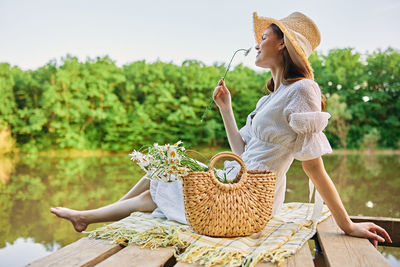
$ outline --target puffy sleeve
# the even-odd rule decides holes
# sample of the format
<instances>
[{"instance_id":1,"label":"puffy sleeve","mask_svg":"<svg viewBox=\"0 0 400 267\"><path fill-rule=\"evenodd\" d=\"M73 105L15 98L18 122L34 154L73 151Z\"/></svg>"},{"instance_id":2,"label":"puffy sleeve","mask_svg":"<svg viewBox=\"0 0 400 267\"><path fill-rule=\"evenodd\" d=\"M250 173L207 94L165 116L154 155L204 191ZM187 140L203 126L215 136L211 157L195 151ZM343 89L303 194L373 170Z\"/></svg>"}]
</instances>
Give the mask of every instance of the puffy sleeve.
<instances>
[{"instance_id":1,"label":"puffy sleeve","mask_svg":"<svg viewBox=\"0 0 400 267\"><path fill-rule=\"evenodd\" d=\"M298 87L293 88L293 91L289 94L285 111L284 111L288 119L289 126L297 135L293 149L293 154L294 158L301 161L310 160L332 152L332 150L328 140L323 132L328 123L328 119L332 116L326 112L321 112L321 92L317 82L307 79L301 82Z\"/></svg>"},{"instance_id":2,"label":"puffy sleeve","mask_svg":"<svg viewBox=\"0 0 400 267\"><path fill-rule=\"evenodd\" d=\"M293 131L297 133L297 136L294 147L294 158L301 161L310 160L321 156L324 154L333 152L328 140L325 135L322 131L327 126L330 113L316 111L314 112L292 113L290 116L290 120L289 124Z\"/></svg>"}]
</instances>

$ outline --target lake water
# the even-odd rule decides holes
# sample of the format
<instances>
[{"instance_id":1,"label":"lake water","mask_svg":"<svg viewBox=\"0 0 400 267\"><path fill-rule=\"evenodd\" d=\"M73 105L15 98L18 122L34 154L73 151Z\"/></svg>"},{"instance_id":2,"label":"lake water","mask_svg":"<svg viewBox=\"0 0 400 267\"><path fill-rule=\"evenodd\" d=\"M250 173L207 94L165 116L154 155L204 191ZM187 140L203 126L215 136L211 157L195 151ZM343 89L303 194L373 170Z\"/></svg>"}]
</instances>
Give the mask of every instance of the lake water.
<instances>
[{"instance_id":1,"label":"lake water","mask_svg":"<svg viewBox=\"0 0 400 267\"><path fill-rule=\"evenodd\" d=\"M49 208L55 206L66 206L78 210L95 208L116 201L128 191L144 174L138 167L134 166L127 155L114 155L97 157L68 157L24 156L18 159L0 158L0 266L23 266L85 236L84 234L76 233L69 222L58 218L49 212ZM400 217L400 159L398 155L368 155L352 154L347 156L339 155L328 155L324 157L325 166L339 192L345 207L350 215ZM308 179L301 168L301 163L295 160L287 176L287 189L285 202L307 202L308 194ZM377 247L393 266L400 265L400 248ZM92 230L106 223L90 225L88 230Z\"/></svg>"}]
</instances>

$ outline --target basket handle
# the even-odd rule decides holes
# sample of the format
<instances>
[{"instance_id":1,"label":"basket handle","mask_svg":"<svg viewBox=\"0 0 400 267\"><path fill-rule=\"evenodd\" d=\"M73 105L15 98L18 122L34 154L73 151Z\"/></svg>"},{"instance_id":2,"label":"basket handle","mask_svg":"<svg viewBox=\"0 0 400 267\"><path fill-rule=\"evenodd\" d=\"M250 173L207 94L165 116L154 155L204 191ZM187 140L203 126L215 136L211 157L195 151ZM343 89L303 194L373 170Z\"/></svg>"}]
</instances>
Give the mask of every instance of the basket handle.
<instances>
[{"instance_id":1,"label":"basket handle","mask_svg":"<svg viewBox=\"0 0 400 267\"><path fill-rule=\"evenodd\" d=\"M213 177L217 180L214 175L213 170L213 168L215 164L217 161L218 160L222 158L230 158L235 160L239 162L243 171L242 175L243 175L247 174L247 170L245 165L241 157L238 155L232 152L228 151L226 151L218 153L211 158L209 166L209 171ZM241 178L239 182L242 180Z\"/></svg>"}]
</instances>

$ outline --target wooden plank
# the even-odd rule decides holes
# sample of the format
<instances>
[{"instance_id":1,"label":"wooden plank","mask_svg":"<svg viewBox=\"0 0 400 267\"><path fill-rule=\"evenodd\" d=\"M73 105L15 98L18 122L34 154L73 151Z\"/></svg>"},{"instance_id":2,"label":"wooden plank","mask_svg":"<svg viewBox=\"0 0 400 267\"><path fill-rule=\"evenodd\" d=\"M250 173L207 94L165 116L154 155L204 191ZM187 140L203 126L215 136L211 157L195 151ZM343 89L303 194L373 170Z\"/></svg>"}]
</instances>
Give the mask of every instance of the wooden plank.
<instances>
[{"instance_id":1,"label":"wooden plank","mask_svg":"<svg viewBox=\"0 0 400 267\"><path fill-rule=\"evenodd\" d=\"M285 264L282 266L293 267L301 266L310 267L314 267L314 264L310 248L308 242L309 241L305 242L301 249L294 255L293 255L287 259L286 266Z\"/></svg>"},{"instance_id":2,"label":"wooden plank","mask_svg":"<svg viewBox=\"0 0 400 267\"><path fill-rule=\"evenodd\" d=\"M281 265L284 267L314 267L314 264L311 252L309 245L307 240L303 245L297 252L297 253L293 255L286 259L286 261ZM256 266L257 267L270 267L277 266L277 264L274 264L270 262L264 262L260 261Z\"/></svg>"},{"instance_id":3,"label":"wooden plank","mask_svg":"<svg viewBox=\"0 0 400 267\"><path fill-rule=\"evenodd\" d=\"M144 248L133 244L127 246L127 247L98 264L96 267L117 266L144 266L148 267L157 266L173 266L176 262L174 255L174 248L170 246L171 247L162 247L154 249Z\"/></svg>"},{"instance_id":4,"label":"wooden plank","mask_svg":"<svg viewBox=\"0 0 400 267\"><path fill-rule=\"evenodd\" d=\"M380 226L386 230L391 238L393 242L394 243L389 243L385 242L383 243L379 243L379 245L387 246L400 247L400 218L380 217L355 216L350 216L351 220L354 222L372 222Z\"/></svg>"},{"instance_id":5,"label":"wooden plank","mask_svg":"<svg viewBox=\"0 0 400 267\"><path fill-rule=\"evenodd\" d=\"M354 237L346 235L344 233L337 225L332 216L331 216L317 226L317 237L322 249L326 265L332 267L355 266L389 266L389 264L379 252L367 239Z\"/></svg>"},{"instance_id":6,"label":"wooden plank","mask_svg":"<svg viewBox=\"0 0 400 267\"><path fill-rule=\"evenodd\" d=\"M298 252L294 255L293 255L286 259L286 260L282 265L282 267L314 267L313 259L312 256L308 242L305 242L301 249L297 251ZM174 267L199 267L203 265L178 262ZM273 263L260 261L256 266L257 267L275 267L278 265Z\"/></svg>"},{"instance_id":7,"label":"wooden plank","mask_svg":"<svg viewBox=\"0 0 400 267\"><path fill-rule=\"evenodd\" d=\"M93 266L98 263L102 261L122 249L123 247L117 244L111 244L110 241L97 239L90 239L85 237L69 245L64 247L57 251L47 256L35 261L27 265L32 267L37 266L41 267L46 266Z\"/></svg>"}]
</instances>

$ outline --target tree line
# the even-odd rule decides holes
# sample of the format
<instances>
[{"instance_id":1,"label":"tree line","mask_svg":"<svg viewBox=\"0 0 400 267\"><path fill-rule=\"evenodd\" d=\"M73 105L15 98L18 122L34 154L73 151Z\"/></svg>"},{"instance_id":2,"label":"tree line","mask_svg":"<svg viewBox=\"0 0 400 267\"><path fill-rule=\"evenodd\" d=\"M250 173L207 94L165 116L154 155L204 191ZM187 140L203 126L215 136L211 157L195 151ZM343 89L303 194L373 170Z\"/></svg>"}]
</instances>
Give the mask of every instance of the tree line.
<instances>
[{"instance_id":1,"label":"tree line","mask_svg":"<svg viewBox=\"0 0 400 267\"><path fill-rule=\"evenodd\" d=\"M6 139L24 152L33 152L60 149L79 149L119 151L127 151L156 142L163 144L182 140L186 146L229 146L221 117L215 105L204 121L200 120L219 79L224 73L226 65L220 64L207 65L197 60L186 60L180 65L159 61L152 63L138 61L118 67L110 57L99 57L81 62L75 57L68 55L59 62L53 60L43 66L33 70L24 70L6 63L0 63L0 143ZM400 99L400 51L390 47L383 51L379 49L369 54L360 54L352 48L332 49L325 54L316 51L310 57L315 77L327 99L327 111L333 115L325 132L334 148L350 148L354 149L370 147L395 148L400 147ZM231 92L233 108L239 129L243 126L247 116L254 108L259 98L268 93L265 84L270 77L270 72L258 72L239 64L229 74L226 83Z\"/></svg>"}]
</instances>

